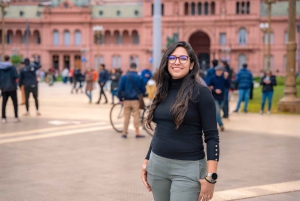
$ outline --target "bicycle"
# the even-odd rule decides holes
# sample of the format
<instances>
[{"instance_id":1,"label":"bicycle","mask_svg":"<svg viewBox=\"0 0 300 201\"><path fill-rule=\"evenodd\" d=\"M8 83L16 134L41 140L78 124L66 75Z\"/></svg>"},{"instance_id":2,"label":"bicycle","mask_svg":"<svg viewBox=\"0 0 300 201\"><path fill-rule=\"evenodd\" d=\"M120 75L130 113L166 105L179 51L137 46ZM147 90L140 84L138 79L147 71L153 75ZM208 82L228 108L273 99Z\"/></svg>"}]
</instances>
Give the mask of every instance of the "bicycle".
<instances>
[{"instance_id":1,"label":"bicycle","mask_svg":"<svg viewBox=\"0 0 300 201\"><path fill-rule=\"evenodd\" d=\"M123 114L124 109L123 108L123 104L119 103L113 105L110 111L110 122L113 128L116 132L121 133L123 132L123 125L124 121ZM140 119L140 124L143 130L144 130L151 136L155 135L154 134L154 131L146 127L144 121L148 113L150 106L146 106L146 108L144 109L140 109L139 113ZM152 126L155 130L155 124L156 123L152 122Z\"/></svg>"}]
</instances>

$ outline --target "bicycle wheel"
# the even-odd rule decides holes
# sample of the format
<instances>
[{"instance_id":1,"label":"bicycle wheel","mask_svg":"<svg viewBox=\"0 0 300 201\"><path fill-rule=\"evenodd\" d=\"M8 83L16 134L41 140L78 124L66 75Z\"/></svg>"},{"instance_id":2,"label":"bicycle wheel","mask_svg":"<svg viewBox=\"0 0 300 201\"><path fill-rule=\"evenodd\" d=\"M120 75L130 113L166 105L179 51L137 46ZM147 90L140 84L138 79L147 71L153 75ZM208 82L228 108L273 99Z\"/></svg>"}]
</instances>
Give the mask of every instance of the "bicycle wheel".
<instances>
[{"instance_id":1,"label":"bicycle wheel","mask_svg":"<svg viewBox=\"0 0 300 201\"><path fill-rule=\"evenodd\" d=\"M123 131L123 125L124 121L123 112L123 105L119 103L118 104L114 104L111 109L110 114L110 122L114 130L120 133Z\"/></svg>"},{"instance_id":2,"label":"bicycle wheel","mask_svg":"<svg viewBox=\"0 0 300 201\"><path fill-rule=\"evenodd\" d=\"M153 122L151 122L151 123L153 130L152 130L149 128L147 128L144 121L145 121L148 114L148 111L150 110L146 109L143 111L143 114L141 119L142 127L147 133L148 134L153 137L155 132L156 124Z\"/></svg>"}]
</instances>

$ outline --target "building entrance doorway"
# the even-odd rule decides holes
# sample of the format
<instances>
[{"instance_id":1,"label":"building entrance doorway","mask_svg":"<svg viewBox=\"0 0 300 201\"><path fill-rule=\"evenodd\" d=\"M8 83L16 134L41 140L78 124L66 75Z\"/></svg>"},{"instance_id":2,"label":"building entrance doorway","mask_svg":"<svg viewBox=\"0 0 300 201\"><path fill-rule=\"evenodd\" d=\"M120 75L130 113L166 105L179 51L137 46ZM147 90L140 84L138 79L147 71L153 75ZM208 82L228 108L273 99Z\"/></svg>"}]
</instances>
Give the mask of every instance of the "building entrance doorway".
<instances>
[{"instance_id":1,"label":"building entrance doorway","mask_svg":"<svg viewBox=\"0 0 300 201\"><path fill-rule=\"evenodd\" d=\"M59 68L59 56L57 55L53 55L52 58L52 67L56 69L57 71Z\"/></svg>"},{"instance_id":2,"label":"building entrance doorway","mask_svg":"<svg viewBox=\"0 0 300 201\"><path fill-rule=\"evenodd\" d=\"M66 55L64 57L64 64L63 68L68 68L69 70L70 66L70 56Z\"/></svg>"},{"instance_id":3,"label":"building entrance doorway","mask_svg":"<svg viewBox=\"0 0 300 201\"><path fill-rule=\"evenodd\" d=\"M210 66L210 41L209 36L205 33L201 31L198 31L194 33L190 36L189 42L194 50L198 58L199 63L201 72L202 71L206 71Z\"/></svg>"}]
</instances>

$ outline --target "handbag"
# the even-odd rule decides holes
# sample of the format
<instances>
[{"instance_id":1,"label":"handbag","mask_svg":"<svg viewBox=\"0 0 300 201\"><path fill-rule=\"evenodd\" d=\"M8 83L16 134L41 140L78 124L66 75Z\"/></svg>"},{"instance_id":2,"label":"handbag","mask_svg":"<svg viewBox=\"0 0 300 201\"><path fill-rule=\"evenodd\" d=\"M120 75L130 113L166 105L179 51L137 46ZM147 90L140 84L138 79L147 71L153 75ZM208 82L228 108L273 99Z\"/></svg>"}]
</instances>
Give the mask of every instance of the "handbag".
<instances>
[{"instance_id":1,"label":"handbag","mask_svg":"<svg viewBox=\"0 0 300 201\"><path fill-rule=\"evenodd\" d=\"M145 105L143 97L143 94L140 94L137 89L131 77L129 76L127 76L129 79L133 87L137 94L139 103L139 108L141 109L145 109Z\"/></svg>"}]
</instances>

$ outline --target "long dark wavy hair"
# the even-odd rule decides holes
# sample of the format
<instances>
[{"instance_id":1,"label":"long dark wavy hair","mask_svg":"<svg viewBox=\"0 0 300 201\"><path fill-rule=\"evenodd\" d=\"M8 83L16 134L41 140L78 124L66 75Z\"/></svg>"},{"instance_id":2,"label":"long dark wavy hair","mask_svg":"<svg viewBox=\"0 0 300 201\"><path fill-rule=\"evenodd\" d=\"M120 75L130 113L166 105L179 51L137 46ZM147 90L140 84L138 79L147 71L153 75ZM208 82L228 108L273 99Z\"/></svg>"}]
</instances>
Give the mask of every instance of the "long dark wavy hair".
<instances>
[{"instance_id":1,"label":"long dark wavy hair","mask_svg":"<svg viewBox=\"0 0 300 201\"><path fill-rule=\"evenodd\" d=\"M157 89L155 97L151 106L150 107L148 115L146 119L146 126L153 130L151 123L153 119L154 110L155 110L159 103L164 101L168 94L172 78L168 70L168 57L174 52L176 48L181 47L185 48L190 58L190 63L194 63L193 69L189 71L189 72L184 78L180 88L177 94L175 102L171 108L173 119L176 125L176 129L178 129L182 123L186 113L188 109L188 105L189 101L192 98L194 86L201 82L199 82L199 65L197 57L193 49L190 44L184 41L180 41L175 43L168 47L168 48L164 54L161 61L160 66L157 72Z\"/></svg>"}]
</instances>

